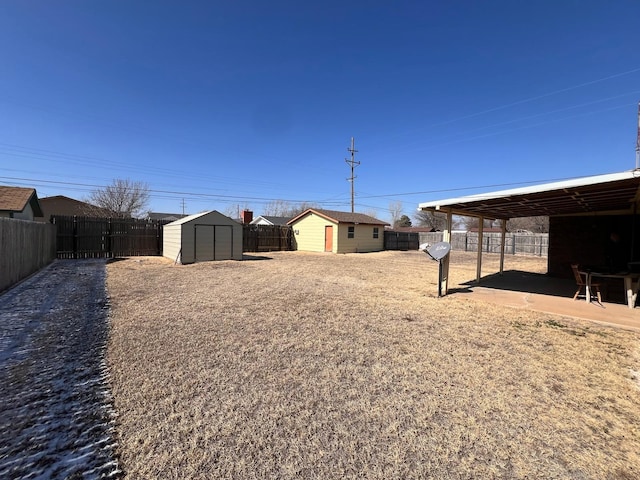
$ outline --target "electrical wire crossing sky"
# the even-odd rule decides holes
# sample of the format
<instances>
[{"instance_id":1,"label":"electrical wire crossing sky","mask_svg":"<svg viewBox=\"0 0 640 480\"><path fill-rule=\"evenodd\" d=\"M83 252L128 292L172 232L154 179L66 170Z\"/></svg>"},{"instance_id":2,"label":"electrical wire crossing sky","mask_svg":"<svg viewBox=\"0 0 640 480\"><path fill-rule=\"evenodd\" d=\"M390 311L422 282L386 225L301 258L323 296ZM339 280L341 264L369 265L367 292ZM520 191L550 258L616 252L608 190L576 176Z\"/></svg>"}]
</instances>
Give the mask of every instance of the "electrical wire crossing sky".
<instances>
[{"instance_id":1,"label":"electrical wire crossing sky","mask_svg":"<svg viewBox=\"0 0 640 480\"><path fill-rule=\"evenodd\" d=\"M403 213L413 216L419 203L491 190L634 169L640 95L640 51L637 47L638 2L563 2L462 1L458 2L289 2L123 2L25 2L9 0L0 4L0 53L4 67L0 80L0 184L35 187L40 198L59 194L86 201L91 192L121 178L148 184L151 212L194 213L214 209L230 215L245 207L265 215L275 203L310 204L329 209L365 213L389 221L391 204L401 202Z\"/></svg>"}]
</instances>

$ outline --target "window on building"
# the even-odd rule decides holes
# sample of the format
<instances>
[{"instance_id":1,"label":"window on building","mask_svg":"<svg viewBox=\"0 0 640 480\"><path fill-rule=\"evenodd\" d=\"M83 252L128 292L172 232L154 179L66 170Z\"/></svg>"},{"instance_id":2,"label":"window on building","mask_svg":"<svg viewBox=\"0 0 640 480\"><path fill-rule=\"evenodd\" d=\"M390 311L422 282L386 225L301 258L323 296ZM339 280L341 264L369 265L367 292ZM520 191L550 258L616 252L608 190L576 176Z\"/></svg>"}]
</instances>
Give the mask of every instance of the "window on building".
<instances>
[{"instance_id":1,"label":"window on building","mask_svg":"<svg viewBox=\"0 0 640 480\"><path fill-rule=\"evenodd\" d=\"M373 238L375 239L379 238L379 229L378 227L374 227L373 230Z\"/></svg>"},{"instance_id":2,"label":"window on building","mask_svg":"<svg viewBox=\"0 0 640 480\"><path fill-rule=\"evenodd\" d=\"M355 231L355 227L353 226L349 226L348 229L348 238L354 238Z\"/></svg>"}]
</instances>

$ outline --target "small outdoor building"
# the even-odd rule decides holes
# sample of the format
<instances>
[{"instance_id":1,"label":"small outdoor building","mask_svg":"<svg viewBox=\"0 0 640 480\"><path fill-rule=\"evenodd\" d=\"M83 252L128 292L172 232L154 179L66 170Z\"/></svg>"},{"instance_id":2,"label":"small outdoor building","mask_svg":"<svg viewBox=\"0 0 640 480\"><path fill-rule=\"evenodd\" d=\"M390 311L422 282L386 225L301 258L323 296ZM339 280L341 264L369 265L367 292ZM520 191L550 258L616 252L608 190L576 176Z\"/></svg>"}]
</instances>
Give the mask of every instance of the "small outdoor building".
<instances>
[{"instance_id":1,"label":"small outdoor building","mask_svg":"<svg viewBox=\"0 0 640 480\"><path fill-rule=\"evenodd\" d=\"M184 264L204 261L225 260L242 260L243 230L242 225L214 210L185 217L163 226L163 256Z\"/></svg>"},{"instance_id":2,"label":"small outdoor building","mask_svg":"<svg viewBox=\"0 0 640 480\"><path fill-rule=\"evenodd\" d=\"M33 221L35 217L43 217L42 209L35 189L31 188L3 186L0 186L0 217L10 218Z\"/></svg>"},{"instance_id":3,"label":"small outdoor building","mask_svg":"<svg viewBox=\"0 0 640 480\"><path fill-rule=\"evenodd\" d=\"M571 263L585 265L603 265L611 261L606 250L612 234L620 237L620 255L625 265L640 261L640 222L637 211L640 200L640 168L629 171L572 179L551 183L449 199L420 203L417 209L441 212L447 215L447 226L444 231L444 241L450 241L453 215L479 217L477 270L476 281L481 281L483 219L501 220L502 230L502 244L499 273L503 273L506 221L511 218L538 216L549 216L549 237L548 272L550 276L571 277ZM442 288L446 295L448 274L448 256L443 262Z\"/></svg>"},{"instance_id":4,"label":"small outdoor building","mask_svg":"<svg viewBox=\"0 0 640 480\"><path fill-rule=\"evenodd\" d=\"M318 209L308 209L286 223L293 228L295 248L302 251L344 253L384 251L384 228L387 223L364 214Z\"/></svg>"}]
</instances>

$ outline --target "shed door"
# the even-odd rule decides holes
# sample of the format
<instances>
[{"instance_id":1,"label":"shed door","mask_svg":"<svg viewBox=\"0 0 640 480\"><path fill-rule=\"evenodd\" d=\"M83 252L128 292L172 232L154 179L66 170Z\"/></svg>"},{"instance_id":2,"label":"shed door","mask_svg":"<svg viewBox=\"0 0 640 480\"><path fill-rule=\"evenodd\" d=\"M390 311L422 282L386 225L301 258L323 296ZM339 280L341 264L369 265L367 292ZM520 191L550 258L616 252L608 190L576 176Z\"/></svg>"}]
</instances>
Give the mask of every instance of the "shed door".
<instances>
[{"instance_id":1,"label":"shed door","mask_svg":"<svg viewBox=\"0 0 640 480\"><path fill-rule=\"evenodd\" d=\"M233 227L228 225L195 225L195 244L195 261L201 261L224 260L232 259L233 253Z\"/></svg>"},{"instance_id":2,"label":"shed door","mask_svg":"<svg viewBox=\"0 0 640 480\"><path fill-rule=\"evenodd\" d=\"M195 225L194 246L194 261L209 261L214 260L215 226L211 225Z\"/></svg>"},{"instance_id":3,"label":"shed door","mask_svg":"<svg viewBox=\"0 0 640 480\"><path fill-rule=\"evenodd\" d=\"M215 230L214 260L227 260L232 259L233 253L233 227L225 225L216 225Z\"/></svg>"},{"instance_id":4,"label":"shed door","mask_svg":"<svg viewBox=\"0 0 640 480\"><path fill-rule=\"evenodd\" d=\"M333 250L333 226L325 226L325 252L332 252Z\"/></svg>"}]
</instances>

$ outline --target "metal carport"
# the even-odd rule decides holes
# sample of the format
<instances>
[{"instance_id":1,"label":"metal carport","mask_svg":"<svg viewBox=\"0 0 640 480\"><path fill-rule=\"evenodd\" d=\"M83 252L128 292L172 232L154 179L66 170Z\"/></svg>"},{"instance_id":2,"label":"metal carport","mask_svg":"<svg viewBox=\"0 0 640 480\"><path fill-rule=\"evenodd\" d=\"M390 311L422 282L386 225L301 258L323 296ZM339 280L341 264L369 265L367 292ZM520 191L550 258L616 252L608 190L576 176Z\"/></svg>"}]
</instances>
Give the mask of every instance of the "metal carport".
<instances>
[{"instance_id":1,"label":"metal carport","mask_svg":"<svg viewBox=\"0 0 640 480\"><path fill-rule=\"evenodd\" d=\"M555 216L601 214L635 215L640 197L640 169L635 169L630 171L571 179L532 186L420 203L417 210L422 210L446 213L447 219L443 240L450 241L453 215L469 216L479 218L477 270L476 281L481 281L483 219L502 220L502 245L500 263L500 270L502 274L504 263L504 242L506 231L506 221L511 218L535 216ZM449 263L448 257L443 261L442 292L447 293Z\"/></svg>"}]
</instances>

